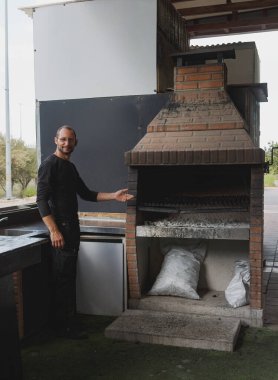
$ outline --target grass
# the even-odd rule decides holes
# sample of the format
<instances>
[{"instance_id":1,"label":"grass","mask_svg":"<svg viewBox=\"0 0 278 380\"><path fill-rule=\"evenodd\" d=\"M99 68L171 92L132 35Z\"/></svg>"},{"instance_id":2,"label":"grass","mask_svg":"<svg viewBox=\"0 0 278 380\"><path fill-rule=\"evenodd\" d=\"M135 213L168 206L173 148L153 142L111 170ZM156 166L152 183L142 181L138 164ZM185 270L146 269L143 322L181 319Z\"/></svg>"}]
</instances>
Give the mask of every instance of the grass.
<instances>
[{"instance_id":1,"label":"grass","mask_svg":"<svg viewBox=\"0 0 278 380\"><path fill-rule=\"evenodd\" d=\"M36 194L37 189L34 180L31 180L26 189L22 190L22 189L21 185L17 184L14 185L12 190L12 194L14 198L18 198L19 199L31 197L35 196ZM0 189L0 198L4 198L5 196L5 192L1 187Z\"/></svg>"},{"instance_id":2,"label":"grass","mask_svg":"<svg viewBox=\"0 0 278 380\"><path fill-rule=\"evenodd\" d=\"M264 186L267 187L274 187L276 186L274 181L278 180L277 179L277 175L271 174L265 174L264 179Z\"/></svg>"},{"instance_id":3,"label":"grass","mask_svg":"<svg viewBox=\"0 0 278 380\"><path fill-rule=\"evenodd\" d=\"M278 332L267 328L242 328L236 349L233 353L166 346L126 342L108 339L104 337L104 330L114 319L110 317L92 316L80 316L89 335L89 339L79 341L56 339L52 335L41 334L24 343L22 352L24 375L24 380L91 380L95 379L116 380L143 380L151 378L169 380L177 379L196 380L202 379L211 380L278 380L278 363L277 359L278 345Z\"/></svg>"}]
</instances>

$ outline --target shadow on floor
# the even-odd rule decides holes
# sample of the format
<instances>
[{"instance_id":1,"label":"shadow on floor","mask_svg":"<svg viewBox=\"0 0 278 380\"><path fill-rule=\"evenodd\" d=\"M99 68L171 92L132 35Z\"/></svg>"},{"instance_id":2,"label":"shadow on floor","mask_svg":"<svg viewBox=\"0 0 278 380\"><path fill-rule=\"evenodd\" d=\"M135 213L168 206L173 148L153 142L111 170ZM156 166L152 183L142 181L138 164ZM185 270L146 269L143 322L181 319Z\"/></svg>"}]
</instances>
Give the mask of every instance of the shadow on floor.
<instances>
[{"instance_id":1,"label":"shadow on floor","mask_svg":"<svg viewBox=\"0 0 278 380\"><path fill-rule=\"evenodd\" d=\"M233 353L205 350L172 347L168 346L124 342L110 339L104 337L104 329L115 319L110 317L94 316L84 316L80 315L79 320L90 337L85 340L71 340L54 337L50 332L46 330L22 342L22 355L24 375L24 380L70 380L113 379L144 380L149 378L166 379L192 379L196 380L201 379L212 380L231 379L278 380L278 363L277 359L278 345L278 332L267 328L242 328L236 349Z\"/></svg>"}]
</instances>

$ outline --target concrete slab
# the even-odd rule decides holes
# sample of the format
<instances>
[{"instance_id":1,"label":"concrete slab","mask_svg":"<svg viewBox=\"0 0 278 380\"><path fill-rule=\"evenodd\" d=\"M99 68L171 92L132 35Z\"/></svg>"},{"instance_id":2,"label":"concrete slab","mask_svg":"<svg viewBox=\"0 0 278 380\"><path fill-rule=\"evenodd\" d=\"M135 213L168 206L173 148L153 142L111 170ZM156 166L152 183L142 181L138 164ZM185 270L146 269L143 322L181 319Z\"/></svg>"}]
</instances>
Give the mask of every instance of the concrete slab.
<instances>
[{"instance_id":1,"label":"concrete slab","mask_svg":"<svg viewBox=\"0 0 278 380\"><path fill-rule=\"evenodd\" d=\"M160 311L188 314L194 314L230 318L236 318L240 320L242 324L255 327L263 327L263 310L255 309L251 309L249 305L247 305L237 308L230 307L225 298L224 292L212 291L207 291L203 292L199 291L201 298L200 300L193 300L180 297L164 296L146 296L138 300L129 299L129 309Z\"/></svg>"},{"instance_id":2,"label":"concrete slab","mask_svg":"<svg viewBox=\"0 0 278 380\"><path fill-rule=\"evenodd\" d=\"M148 310L127 310L109 326L105 329L105 336L111 338L136 342L160 344L174 346L216 350L233 352L240 328L240 321L237 319L178 313L152 311Z\"/></svg>"}]
</instances>

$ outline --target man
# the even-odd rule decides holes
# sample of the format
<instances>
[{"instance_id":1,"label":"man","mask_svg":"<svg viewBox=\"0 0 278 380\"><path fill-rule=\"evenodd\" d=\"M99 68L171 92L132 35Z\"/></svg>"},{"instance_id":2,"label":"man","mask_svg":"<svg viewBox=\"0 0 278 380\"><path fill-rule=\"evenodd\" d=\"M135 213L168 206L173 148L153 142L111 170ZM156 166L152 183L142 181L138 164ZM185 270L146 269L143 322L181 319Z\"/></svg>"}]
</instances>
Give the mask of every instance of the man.
<instances>
[{"instance_id":1,"label":"man","mask_svg":"<svg viewBox=\"0 0 278 380\"><path fill-rule=\"evenodd\" d=\"M52 326L56 331L58 335L69 337L73 337L72 329L70 325L71 319L75 312L75 288L77 256L80 242L80 232L78 216L78 208L77 193L82 199L95 202L114 200L121 202L125 202L134 196L127 193L127 189L122 189L112 193L98 192L90 190L85 184L79 175L73 163L70 162L70 157L77 143L77 139L75 131L69 125L64 125L57 130L55 139L56 149L54 153L45 159L41 165L38 172L37 203L41 217L49 231L51 242L53 247L51 271L52 273L51 309L50 321Z\"/></svg>"}]
</instances>

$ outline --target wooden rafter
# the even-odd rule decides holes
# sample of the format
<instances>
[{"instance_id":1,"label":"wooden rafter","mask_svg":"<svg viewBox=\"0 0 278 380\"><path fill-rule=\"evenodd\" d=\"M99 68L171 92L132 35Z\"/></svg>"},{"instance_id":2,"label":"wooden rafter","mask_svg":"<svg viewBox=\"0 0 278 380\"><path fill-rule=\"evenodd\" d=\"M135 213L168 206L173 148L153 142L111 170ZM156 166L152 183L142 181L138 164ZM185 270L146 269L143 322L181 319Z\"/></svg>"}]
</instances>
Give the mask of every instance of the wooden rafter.
<instances>
[{"instance_id":1,"label":"wooden rafter","mask_svg":"<svg viewBox=\"0 0 278 380\"><path fill-rule=\"evenodd\" d=\"M216 5L206 6L191 7L181 8L177 11L183 16L193 16L211 14L223 13L227 13L239 11L259 9L264 9L269 7L278 6L278 0L263 0L265 1L257 0L253 1L246 1L235 3L220 4ZM177 0L172 0L172 2L177 2Z\"/></svg>"},{"instance_id":2,"label":"wooden rafter","mask_svg":"<svg viewBox=\"0 0 278 380\"><path fill-rule=\"evenodd\" d=\"M261 30L267 29L271 29L271 25L275 29L277 29L278 23L278 17L263 17L261 18L257 18L245 20L235 20L227 21L220 23L219 22L215 23L193 24L187 26L188 33L191 35L203 35L210 34L210 32L214 32L226 30L228 32L235 29L240 29L243 31L245 28L251 30L255 27L258 31L258 25L261 25Z\"/></svg>"}]
</instances>

